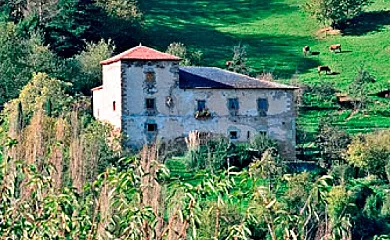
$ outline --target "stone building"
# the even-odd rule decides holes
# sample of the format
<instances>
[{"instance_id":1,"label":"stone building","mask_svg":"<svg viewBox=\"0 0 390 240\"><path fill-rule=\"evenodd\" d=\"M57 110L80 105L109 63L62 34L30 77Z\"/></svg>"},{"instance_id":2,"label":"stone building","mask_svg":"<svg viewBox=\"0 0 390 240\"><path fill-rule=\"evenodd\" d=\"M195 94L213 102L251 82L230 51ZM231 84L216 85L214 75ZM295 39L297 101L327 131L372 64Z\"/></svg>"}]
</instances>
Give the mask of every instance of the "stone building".
<instances>
[{"instance_id":1,"label":"stone building","mask_svg":"<svg viewBox=\"0 0 390 240\"><path fill-rule=\"evenodd\" d=\"M295 131L294 87L273 82L259 80L243 75L212 67L179 67L180 58L143 46L138 46L101 62L103 70L103 85L93 89L93 113L97 119L111 123L114 127L121 130L130 146L139 147L146 143L157 139L166 140L171 140L184 137L191 131L207 132L228 137L233 141L247 141L251 139L257 134L266 134L280 143L282 154L290 159L295 158Z\"/></svg>"}]
</instances>

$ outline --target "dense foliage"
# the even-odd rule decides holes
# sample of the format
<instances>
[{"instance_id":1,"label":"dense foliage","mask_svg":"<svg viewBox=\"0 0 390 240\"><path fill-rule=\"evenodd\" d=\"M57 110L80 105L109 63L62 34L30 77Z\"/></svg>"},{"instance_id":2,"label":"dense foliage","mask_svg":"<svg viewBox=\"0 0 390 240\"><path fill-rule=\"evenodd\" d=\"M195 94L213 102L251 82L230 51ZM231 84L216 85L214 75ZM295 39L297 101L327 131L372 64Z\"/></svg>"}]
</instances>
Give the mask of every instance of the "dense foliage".
<instances>
[{"instance_id":1,"label":"dense foliage","mask_svg":"<svg viewBox=\"0 0 390 240\"><path fill-rule=\"evenodd\" d=\"M370 4L372 2L369 0L309 0L305 7L308 12L320 22L326 25L329 25L335 28L340 27L341 25L346 23L346 21L358 15L362 12L364 7Z\"/></svg>"},{"instance_id":2,"label":"dense foliage","mask_svg":"<svg viewBox=\"0 0 390 240\"><path fill-rule=\"evenodd\" d=\"M35 72L43 72L61 80L74 83L72 91L79 92L89 95L91 87L96 87L100 82L100 61L111 56L114 50L113 42L120 46L121 50L132 46L138 41L137 36L132 34L141 31L142 13L136 1L92 1L74 0L44 1L18 1L6 0L0 2L0 67L2 74L0 81L0 106L11 99L16 97L23 86L27 84Z\"/></svg>"},{"instance_id":3,"label":"dense foliage","mask_svg":"<svg viewBox=\"0 0 390 240\"><path fill-rule=\"evenodd\" d=\"M90 89L101 84L100 61L111 56L116 50L121 51L138 44L143 32L144 14L136 1L34 0L26 1L4 0L0 2L0 106L5 105L0 121L0 238L9 239L263 239L343 239L390 239L390 155L388 130L351 136L333 118L322 118L313 137L300 128L303 137L302 145L308 141L318 149L318 160L325 163L320 171L291 171L302 168L298 163L288 164L277 154L277 144L263 135L258 135L251 144L234 144L225 139L214 139L189 150L184 158L162 160L163 154L158 146L146 146L138 155L132 155L120 146L121 137L113 133L112 128L94 120L91 115L90 99L80 94L89 95ZM272 54L288 59L275 63L275 68L295 57L283 35L299 45L307 44L308 38L294 39L297 27L292 34L286 27L277 38L267 34L258 41L252 37L248 38L252 46L240 45L234 47L232 60L226 63L228 70L246 74L251 73L247 57L254 55L269 60L258 54ZM323 23L338 27L361 12L368 1L324 1L314 0L309 3L311 13ZM227 27L213 22L219 16L207 19L213 26L209 28L201 16L182 14L191 18L191 22L202 21L201 33L197 27L196 32L208 46L208 58L218 56L216 49L227 48L245 36L240 34L237 40L232 33L214 31L215 26ZM313 101L334 109L336 84L321 79L306 86L301 106L309 108ZM360 68L355 78L349 79L349 95L358 100L355 110L366 109L368 105L368 89L375 80L367 69ZM203 54L192 45L188 48L177 39L173 39L166 52L182 57L184 65L201 65ZM256 24L267 30L267 24L258 24L259 17L270 13L269 6L278 4L259 3L255 1L255 6L262 5L261 15L254 8L242 10L243 3L236 4L240 12L255 13ZM317 66L317 62L309 58L303 63L292 61L296 72L307 71L307 66ZM158 24L158 28L170 31L164 38L175 36L176 29ZM226 19L229 27L238 25L235 19ZM170 11L164 22L175 18ZM336 64L338 55L333 54L331 63ZM156 2L141 2L144 5L156 6ZM282 45L288 47L288 54L283 54ZM263 51L252 51L254 45ZM188 39L183 35L183 41L187 46ZM275 48L276 39L281 39L279 45ZM215 2L209 8L221 6ZM255 64L265 66L263 60ZM216 43L208 41L211 35ZM285 14L289 19L296 15Z\"/></svg>"}]
</instances>

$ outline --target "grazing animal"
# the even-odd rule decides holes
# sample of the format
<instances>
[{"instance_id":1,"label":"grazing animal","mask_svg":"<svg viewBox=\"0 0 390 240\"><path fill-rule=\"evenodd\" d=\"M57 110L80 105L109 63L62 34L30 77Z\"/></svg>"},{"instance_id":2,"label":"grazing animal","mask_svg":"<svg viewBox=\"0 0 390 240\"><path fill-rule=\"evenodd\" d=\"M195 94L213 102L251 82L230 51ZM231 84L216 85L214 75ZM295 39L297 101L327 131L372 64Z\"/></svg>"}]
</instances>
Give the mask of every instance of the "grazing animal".
<instances>
[{"instance_id":1,"label":"grazing animal","mask_svg":"<svg viewBox=\"0 0 390 240\"><path fill-rule=\"evenodd\" d=\"M233 64L233 61L226 61L225 65L228 67Z\"/></svg>"},{"instance_id":2,"label":"grazing animal","mask_svg":"<svg viewBox=\"0 0 390 240\"><path fill-rule=\"evenodd\" d=\"M308 56L307 55L310 51L310 47L308 46L304 46L302 50L303 50L303 51L304 56Z\"/></svg>"},{"instance_id":3,"label":"grazing animal","mask_svg":"<svg viewBox=\"0 0 390 240\"><path fill-rule=\"evenodd\" d=\"M343 51L341 49L341 44L333 44L335 45L331 45L329 48L329 50L332 52L336 52L334 51L339 50L339 52Z\"/></svg>"},{"instance_id":4,"label":"grazing animal","mask_svg":"<svg viewBox=\"0 0 390 240\"><path fill-rule=\"evenodd\" d=\"M331 72L331 70L329 66L318 66L317 70L318 68L318 72L319 76L321 72L324 71L325 71L327 75L329 71L330 74Z\"/></svg>"}]
</instances>

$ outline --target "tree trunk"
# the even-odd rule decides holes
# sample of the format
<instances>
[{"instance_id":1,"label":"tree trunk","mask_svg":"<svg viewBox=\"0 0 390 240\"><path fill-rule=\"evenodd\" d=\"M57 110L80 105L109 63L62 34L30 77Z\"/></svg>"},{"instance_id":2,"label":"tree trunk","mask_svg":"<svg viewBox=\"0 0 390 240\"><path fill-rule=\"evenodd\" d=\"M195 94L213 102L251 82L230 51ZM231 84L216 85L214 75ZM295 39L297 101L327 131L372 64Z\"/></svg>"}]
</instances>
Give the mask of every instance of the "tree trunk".
<instances>
[{"instance_id":1,"label":"tree trunk","mask_svg":"<svg viewBox=\"0 0 390 240\"><path fill-rule=\"evenodd\" d=\"M219 231L220 223L219 224L220 218L220 210L221 209L217 208L216 213L215 231L214 235L215 239L218 239L219 235Z\"/></svg>"}]
</instances>

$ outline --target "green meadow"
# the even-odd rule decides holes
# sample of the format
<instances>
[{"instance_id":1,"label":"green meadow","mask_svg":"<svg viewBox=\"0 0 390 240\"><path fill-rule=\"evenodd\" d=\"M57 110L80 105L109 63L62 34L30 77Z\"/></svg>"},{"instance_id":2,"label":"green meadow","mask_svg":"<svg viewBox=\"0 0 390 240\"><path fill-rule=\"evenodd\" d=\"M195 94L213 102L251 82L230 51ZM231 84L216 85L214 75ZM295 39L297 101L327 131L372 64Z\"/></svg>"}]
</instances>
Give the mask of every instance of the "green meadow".
<instances>
[{"instance_id":1,"label":"green meadow","mask_svg":"<svg viewBox=\"0 0 390 240\"><path fill-rule=\"evenodd\" d=\"M363 66L376 78L376 82L369 86L368 94L374 94L389 87L390 83L390 0L377 0L367 8L363 14L340 35L326 35L317 31L323 28L302 9L305 0L204 0L198 1L182 0L178 1L168 0L151 0L144 4L145 14L145 27L147 34L144 38L144 43L164 50L172 42L181 42L186 45L189 51L199 50L204 53L203 65L210 66L224 67L226 61L232 59L232 48L240 42L247 47L248 64L256 73L268 72L273 74L277 81L288 82L292 79L297 80L302 83L318 86L325 82L331 82L341 92L345 92L349 83L353 81L359 67ZM385 99L370 95L370 103L368 109L363 113L351 114L351 110L340 110L335 104L332 108L326 107L322 101L315 101L311 103L314 110L300 111L298 121L307 131L314 132L318 125L319 118L329 115L335 115L335 124L352 133L365 132L377 129L390 128L390 99ZM334 71L341 74L335 75L317 75L317 65L327 65ZM313 51L319 51L320 55L304 57L301 50L304 45L309 45ZM328 48L330 44L342 44L343 53L330 53Z\"/></svg>"}]
</instances>

